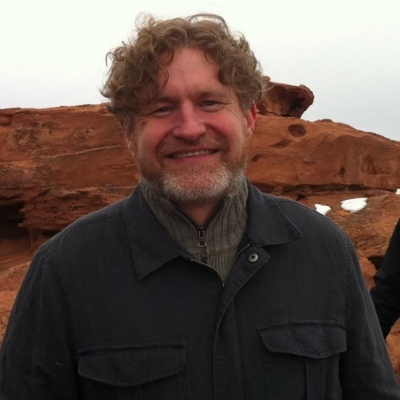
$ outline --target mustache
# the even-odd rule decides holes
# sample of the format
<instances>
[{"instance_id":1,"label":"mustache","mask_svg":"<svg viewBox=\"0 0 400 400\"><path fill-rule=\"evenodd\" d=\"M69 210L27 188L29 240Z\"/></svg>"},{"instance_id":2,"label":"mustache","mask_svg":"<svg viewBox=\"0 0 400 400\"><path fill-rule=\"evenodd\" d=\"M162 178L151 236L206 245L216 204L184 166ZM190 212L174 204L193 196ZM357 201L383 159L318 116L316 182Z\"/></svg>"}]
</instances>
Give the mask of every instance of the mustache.
<instances>
[{"instance_id":1,"label":"mustache","mask_svg":"<svg viewBox=\"0 0 400 400\"><path fill-rule=\"evenodd\" d=\"M163 144L160 148L160 155L168 155L172 153L179 152L189 152L196 149L201 148L213 150L218 150L225 151L229 149L228 141L223 138L206 138L202 137L204 138L199 138L194 141L189 141L179 138L175 138L171 139L168 143Z\"/></svg>"}]
</instances>

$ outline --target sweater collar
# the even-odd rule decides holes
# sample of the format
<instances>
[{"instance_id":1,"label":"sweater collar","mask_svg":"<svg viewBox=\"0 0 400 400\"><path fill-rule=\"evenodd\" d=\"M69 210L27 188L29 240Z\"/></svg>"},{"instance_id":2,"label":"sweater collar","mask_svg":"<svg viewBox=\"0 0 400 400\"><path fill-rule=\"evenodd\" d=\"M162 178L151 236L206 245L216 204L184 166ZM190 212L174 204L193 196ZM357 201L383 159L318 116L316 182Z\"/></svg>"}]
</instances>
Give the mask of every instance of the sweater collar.
<instances>
[{"instance_id":1,"label":"sweater collar","mask_svg":"<svg viewBox=\"0 0 400 400\"><path fill-rule=\"evenodd\" d=\"M217 210L205 226L197 226L191 221L175 206L168 200L160 196L145 181L141 181L142 192L149 206L159 221L166 229L173 240L189 252L194 260L206 264L215 270L223 281L225 281L233 264L239 244L244 234L247 223L247 207L246 207L248 192L247 181L244 174L234 187L232 193L222 200Z\"/></svg>"},{"instance_id":2,"label":"sweater collar","mask_svg":"<svg viewBox=\"0 0 400 400\"><path fill-rule=\"evenodd\" d=\"M197 246L199 230L205 229L207 232L207 240L208 246L218 252L224 251L228 247L237 246L243 235L247 224L247 207L246 207L248 192L247 179L243 176L236 186L234 191L222 201L216 212L208 222L206 226L197 226L189 219L173 204L168 200L160 196L143 180L140 184L142 192L149 206L157 218L167 230L172 238L183 247L189 250L192 254L197 251Z\"/></svg>"},{"instance_id":3,"label":"sweater collar","mask_svg":"<svg viewBox=\"0 0 400 400\"><path fill-rule=\"evenodd\" d=\"M171 238L166 228L161 224L152 211L144 198L140 185L128 198L124 205L124 221L138 278L142 279L162 266L172 260L181 257L188 259L192 258L191 254ZM249 241L260 246L277 245L290 242L301 237L300 232L275 202L272 196L262 193L248 182L248 222L246 232Z\"/></svg>"}]
</instances>

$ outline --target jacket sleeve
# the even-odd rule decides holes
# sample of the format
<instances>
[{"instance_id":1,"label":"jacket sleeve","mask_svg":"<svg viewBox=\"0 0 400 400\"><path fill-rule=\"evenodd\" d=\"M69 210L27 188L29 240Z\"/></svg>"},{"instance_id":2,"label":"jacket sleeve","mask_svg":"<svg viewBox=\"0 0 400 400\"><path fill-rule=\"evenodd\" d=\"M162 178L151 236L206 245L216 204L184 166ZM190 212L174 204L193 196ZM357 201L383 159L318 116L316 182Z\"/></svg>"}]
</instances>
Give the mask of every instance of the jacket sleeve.
<instances>
[{"instance_id":1,"label":"jacket sleeve","mask_svg":"<svg viewBox=\"0 0 400 400\"><path fill-rule=\"evenodd\" d=\"M383 334L385 338L389 333L393 325L400 316L400 219L395 228L386 251L382 265L374 276L375 286L371 290L371 296L373 300Z\"/></svg>"},{"instance_id":2,"label":"jacket sleeve","mask_svg":"<svg viewBox=\"0 0 400 400\"><path fill-rule=\"evenodd\" d=\"M0 352L0 399L5 400L21 400L25 399L36 400L79 400L76 359L71 343L71 337L67 307L62 288L62 284L49 258L49 246L45 245L38 251L31 264L17 296L9 321Z\"/></svg>"},{"instance_id":3,"label":"jacket sleeve","mask_svg":"<svg viewBox=\"0 0 400 400\"><path fill-rule=\"evenodd\" d=\"M340 370L343 394L343 400L400 400L400 388L392 365L390 361L374 308L362 275L357 256L351 244L349 242L349 256L346 291L346 308L345 312L347 339L347 352L342 352Z\"/></svg>"}]
</instances>

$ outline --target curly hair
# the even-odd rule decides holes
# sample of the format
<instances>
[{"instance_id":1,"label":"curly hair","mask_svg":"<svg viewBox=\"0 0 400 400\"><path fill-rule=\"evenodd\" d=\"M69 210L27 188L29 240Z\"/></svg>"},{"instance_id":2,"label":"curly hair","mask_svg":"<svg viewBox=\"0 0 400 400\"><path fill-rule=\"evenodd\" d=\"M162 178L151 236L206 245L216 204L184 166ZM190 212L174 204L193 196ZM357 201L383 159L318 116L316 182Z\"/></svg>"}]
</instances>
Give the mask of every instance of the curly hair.
<instances>
[{"instance_id":1,"label":"curly hair","mask_svg":"<svg viewBox=\"0 0 400 400\"><path fill-rule=\"evenodd\" d=\"M196 48L204 51L206 58L214 61L220 66L219 79L222 84L231 86L237 94L241 106L244 110L250 108L252 102L261 100L265 89L265 80L262 75L261 68L243 35L233 35L222 17L214 14L198 14L183 18L175 18L167 20L159 20L150 15L140 16L136 24L137 32L136 36L107 54L106 60L111 59L111 66L101 94L109 100L106 106L126 127L130 127L134 116L143 107L154 101L160 88L158 72L163 71L166 79L162 83L167 83L168 77L166 67L173 58L175 49L187 48ZM161 53L163 57L163 63L159 62Z\"/></svg>"}]
</instances>

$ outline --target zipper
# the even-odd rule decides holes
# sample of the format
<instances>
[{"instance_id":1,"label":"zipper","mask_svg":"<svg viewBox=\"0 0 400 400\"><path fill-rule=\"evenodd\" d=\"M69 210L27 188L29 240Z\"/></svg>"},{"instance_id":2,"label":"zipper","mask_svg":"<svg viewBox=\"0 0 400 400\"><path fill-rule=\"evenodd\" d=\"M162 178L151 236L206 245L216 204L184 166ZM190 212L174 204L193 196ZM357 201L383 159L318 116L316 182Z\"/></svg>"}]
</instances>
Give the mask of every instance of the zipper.
<instances>
[{"instance_id":1,"label":"zipper","mask_svg":"<svg viewBox=\"0 0 400 400\"><path fill-rule=\"evenodd\" d=\"M207 248L206 233L206 229L204 226L200 226L199 228L198 226L198 246L201 250L201 254L200 258L202 262L203 263L207 264L207 251L206 246Z\"/></svg>"},{"instance_id":2,"label":"zipper","mask_svg":"<svg viewBox=\"0 0 400 400\"><path fill-rule=\"evenodd\" d=\"M197 228L198 236L198 246L201 250L200 261L195 259L190 259L190 261L194 262L201 265L205 267L214 273L217 277L219 281L222 284L223 288L225 283L224 283L221 278L217 271L209 265L208 266L207 259L207 244L206 227L204 226L200 226Z\"/></svg>"}]
</instances>

